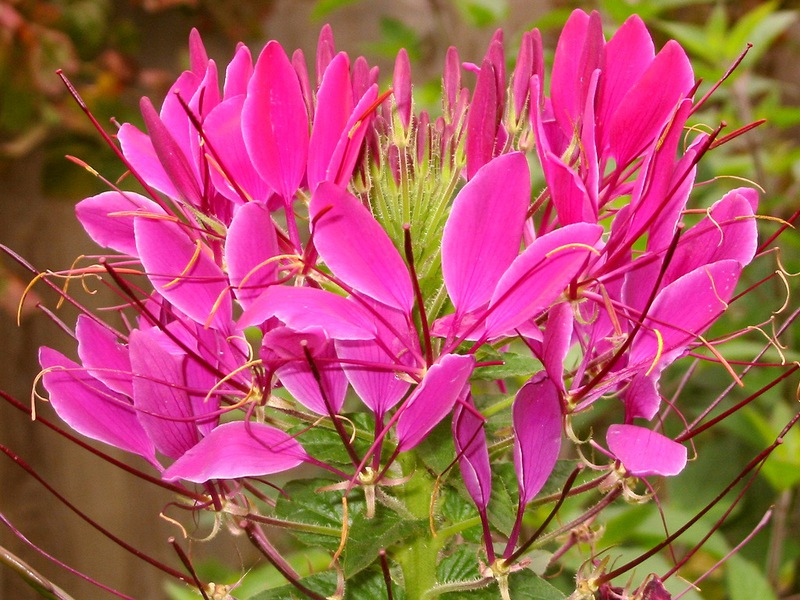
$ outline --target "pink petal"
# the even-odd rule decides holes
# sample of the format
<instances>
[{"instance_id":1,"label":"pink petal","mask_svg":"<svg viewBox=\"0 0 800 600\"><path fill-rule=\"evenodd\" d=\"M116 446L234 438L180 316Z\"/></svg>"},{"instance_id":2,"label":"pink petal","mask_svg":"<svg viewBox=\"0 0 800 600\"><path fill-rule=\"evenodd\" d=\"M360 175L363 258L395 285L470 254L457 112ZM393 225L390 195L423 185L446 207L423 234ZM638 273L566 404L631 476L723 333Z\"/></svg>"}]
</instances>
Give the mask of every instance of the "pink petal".
<instances>
[{"instance_id":1,"label":"pink petal","mask_svg":"<svg viewBox=\"0 0 800 600\"><path fill-rule=\"evenodd\" d=\"M185 355L171 353L161 346L157 338L160 332L154 328L146 331L134 330L130 337L130 358L133 371L134 403L138 411L138 419L160 452L171 458L178 458L198 442L199 437L187 391L183 373L183 366Z\"/></svg>"},{"instance_id":2,"label":"pink petal","mask_svg":"<svg viewBox=\"0 0 800 600\"><path fill-rule=\"evenodd\" d=\"M332 179L335 175L328 172L333 154L342 135L347 131L346 126L353 110L352 85L350 79L350 65L348 55L340 52L328 65L317 94L317 107L309 146L307 176L309 190L314 191L319 182Z\"/></svg>"},{"instance_id":3,"label":"pink petal","mask_svg":"<svg viewBox=\"0 0 800 600\"><path fill-rule=\"evenodd\" d=\"M689 92L694 84L694 76L687 55L678 43L671 39L658 54L640 80L630 90L620 103L609 126L608 142L618 165L626 165L645 150L648 145L658 137L658 132L663 128L669 117L676 109L679 103Z\"/></svg>"},{"instance_id":4,"label":"pink petal","mask_svg":"<svg viewBox=\"0 0 800 600\"><path fill-rule=\"evenodd\" d=\"M190 66L192 71L199 76L202 76L206 69L209 60L199 32L196 28L191 28L189 40L189 50Z\"/></svg>"},{"instance_id":5,"label":"pink petal","mask_svg":"<svg viewBox=\"0 0 800 600\"><path fill-rule=\"evenodd\" d=\"M559 297L571 280L577 276L602 233L602 228L596 225L580 223L563 227L537 239L515 260L503 275L492 297L486 322L487 335L491 338L505 334L539 313Z\"/></svg>"},{"instance_id":6,"label":"pink petal","mask_svg":"<svg viewBox=\"0 0 800 600\"><path fill-rule=\"evenodd\" d=\"M485 164L463 188L456 197L442 235L442 267L444 280L457 314L461 315L474 310L488 302L500 278L518 254L527 210L530 200L530 176L526 158L522 153L516 152L498 157Z\"/></svg>"},{"instance_id":7,"label":"pink petal","mask_svg":"<svg viewBox=\"0 0 800 600\"><path fill-rule=\"evenodd\" d=\"M126 159L130 164L132 169L150 185L157 190L172 198L179 198L180 196L175 186L162 165L148 136L133 125L126 123L120 127L116 137L120 143L121 149Z\"/></svg>"},{"instance_id":8,"label":"pink petal","mask_svg":"<svg viewBox=\"0 0 800 600\"><path fill-rule=\"evenodd\" d=\"M403 129L407 131L409 127L411 120L412 97L411 90L411 68L408 54L405 48L401 48L396 57L394 68L392 86L394 96L400 121Z\"/></svg>"},{"instance_id":9,"label":"pink petal","mask_svg":"<svg viewBox=\"0 0 800 600\"><path fill-rule=\"evenodd\" d=\"M369 340L375 338L376 330L371 317L357 303L327 291L304 287L270 286L245 310L238 323L238 327L245 328L254 325L259 325L271 317L277 317L288 326L298 332L321 330L331 339Z\"/></svg>"},{"instance_id":10,"label":"pink petal","mask_svg":"<svg viewBox=\"0 0 800 600\"><path fill-rule=\"evenodd\" d=\"M415 331L409 339L401 339L396 335L410 332L407 317L400 312L381 305L381 317L388 322L392 329L375 316L373 320L377 331L377 337L394 356L390 356L375 340L360 341L354 340L337 340L336 345L337 354L344 361L342 365L347 378L361 401L380 418L404 397L411 383L398 374L397 366L417 367L414 357L419 354L418 342Z\"/></svg>"},{"instance_id":11,"label":"pink petal","mask_svg":"<svg viewBox=\"0 0 800 600\"><path fill-rule=\"evenodd\" d=\"M413 307L414 299L410 278L404 262L386 233L362 203L347 191L331 183L325 182L318 186L310 205L310 212L313 225L314 244L320 255L336 276L356 290L385 304L409 313Z\"/></svg>"},{"instance_id":12,"label":"pink petal","mask_svg":"<svg viewBox=\"0 0 800 600\"><path fill-rule=\"evenodd\" d=\"M250 199L265 202L272 192L270 188L255 169L246 148L242 130L241 116L245 98L240 95L226 100L215 107L208 115L203 124L204 133L220 162L220 166L210 166L210 175L216 189L227 198L240 204L245 201L240 190ZM233 186L234 181L238 187Z\"/></svg>"},{"instance_id":13,"label":"pink petal","mask_svg":"<svg viewBox=\"0 0 800 600\"><path fill-rule=\"evenodd\" d=\"M113 390L128 397L133 399L133 387L131 366L127 347L122 345L114 333L102 324L85 315L79 315L75 332L78 343L78 353L81 361L91 375Z\"/></svg>"},{"instance_id":14,"label":"pink petal","mask_svg":"<svg viewBox=\"0 0 800 600\"><path fill-rule=\"evenodd\" d=\"M583 108L580 95L579 71L589 23L589 16L584 11L577 9L572 12L561 33L556 48L552 71L551 91L553 111L561 129L567 132L574 132L578 117Z\"/></svg>"},{"instance_id":15,"label":"pink petal","mask_svg":"<svg viewBox=\"0 0 800 600\"><path fill-rule=\"evenodd\" d=\"M492 479L491 467L484 428L484 421L475 412L474 405L472 410L459 403L455 409L453 415L452 427L456 451L463 480L469 494L479 509L486 510L491 495ZM468 395L466 402L472 405L471 397Z\"/></svg>"},{"instance_id":16,"label":"pink petal","mask_svg":"<svg viewBox=\"0 0 800 600\"><path fill-rule=\"evenodd\" d=\"M276 360L283 363L277 370L276 374L285 388L297 401L310 410L321 415L338 414L344 402L347 389L347 380L338 361L333 344L322 335L314 332L298 333L286 327L280 327L266 333L263 338L261 355L265 361ZM319 377L318 381L305 354L306 349L310 353Z\"/></svg>"},{"instance_id":17,"label":"pink petal","mask_svg":"<svg viewBox=\"0 0 800 600\"><path fill-rule=\"evenodd\" d=\"M328 180L333 182L342 187L346 187L350 180L355 166L361 152L365 137L370 130L375 114L372 108L378 96L378 84L372 84L365 92L354 108L344 128L331 158L328 168Z\"/></svg>"},{"instance_id":18,"label":"pink petal","mask_svg":"<svg viewBox=\"0 0 800 600\"><path fill-rule=\"evenodd\" d=\"M520 489L520 505L524 506L534 498L545 484L557 462L561 443L562 419L561 404L557 388L548 377L540 375L534 377L519 390L513 404L514 452L514 462Z\"/></svg>"},{"instance_id":19,"label":"pink petal","mask_svg":"<svg viewBox=\"0 0 800 600\"><path fill-rule=\"evenodd\" d=\"M195 171L188 161L187 149L183 149L176 140L174 133L157 114L148 98L142 98L140 105L141 110L155 153L178 194L181 199L197 207L202 206L202 196L197 180Z\"/></svg>"},{"instance_id":20,"label":"pink petal","mask_svg":"<svg viewBox=\"0 0 800 600\"><path fill-rule=\"evenodd\" d=\"M548 375L562 393L566 392L564 385L564 362L571 345L574 319L572 307L569 302L562 302L552 307L549 311L543 341L542 363Z\"/></svg>"},{"instance_id":21,"label":"pink petal","mask_svg":"<svg viewBox=\"0 0 800 600\"><path fill-rule=\"evenodd\" d=\"M207 324L223 329L230 325L232 307L225 276L210 256L210 250L198 240L199 247L190 239L183 228L176 223L167 220L136 217L134 225L138 253L149 279L160 294L192 319L203 325Z\"/></svg>"},{"instance_id":22,"label":"pink petal","mask_svg":"<svg viewBox=\"0 0 800 600\"><path fill-rule=\"evenodd\" d=\"M489 59L485 57L478 75L474 93L467 119L466 149L467 163L467 180L471 179L483 165L490 161L494 153L500 114L498 106L496 79L493 66Z\"/></svg>"},{"instance_id":23,"label":"pink petal","mask_svg":"<svg viewBox=\"0 0 800 600\"><path fill-rule=\"evenodd\" d=\"M246 94L248 84L253 72L252 56L248 47L241 43L237 48L233 58L227 67L225 81L223 89L223 95L224 99L229 99L235 96Z\"/></svg>"},{"instance_id":24,"label":"pink petal","mask_svg":"<svg viewBox=\"0 0 800 600\"><path fill-rule=\"evenodd\" d=\"M579 222L597 223L597 209L579 175L551 152L547 154L547 181L553 203L556 208L559 223L563 226Z\"/></svg>"},{"instance_id":25,"label":"pink petal","mask_svg":"<svg viewBox=\"0 0 800 600\"><path fill-rule=\"evenodd\" d=\"M638 372L632 379L623 393L626 419L631 420L638 418L650 420L657 414L661 404L661 397L658 387L658 378L660 374L660 369L656 369L648 375Z\"/></svg>"},{"instance_id":26,"label":"pink petal","mask_svg":"<svg viewBox=\"0 0 800 600\"><path fill-rule=\"evenodd\" d=\"M460 355L448 354L441 358L439 362L431 366L422 381L403 405L396 426L399 451L407 451L417 446L444 417L452 410L459 397L467 391L466 387L475 365L475 358L471 355Z\"/></svg>"},{"instance_id":27,"label":"pink petal","mask_svg":"<svg viewBox=\"0 0 800 600\"><path fill-rule=\"evenodd\" d=\"M88 437L141 456L160 469L155 456L155 448L139 421L129 399L111 390L93 377L82 367L54 350L42 346L39 353L40 364L45 371L42 380L52 405L59 417L77 432Z\"/></svg>"},{"instance_id":28,"label":"pink petal","mask_svg":"<svg viewBox=\"0 0 800 600\"><path fill-rule=\"evenodd\" d=\"M306 459L307 455L298 442L286 433L267 425L259 423L247 423L239 421L219 425L197 444L162 473L165 480L174 481L180 479L198 483L203 483L211 479L234 479L242 477L252 477L272 474L288 470L297 466Z\"/></svg>"},{"instance_id":29,"label":"pink petal","mask_svg":"<svg viewBox=\"0 0 800 600\"><path fill-rule=\"evenodd\" d=\"M253 75L249 83L247 97L243 107L242 120L245 143L254 165L263 179L287 201L293 198L305 174L309 139L308 116L297 76L286 54L277 42L270 41L258 58Z\"/></svg>"},{"instance_id":30,"label":"pink petal","mask_svg":"<svg viewBox=\"0 0 800 600\"><path fill-rule=\"evenodd\" d=\"M703 266L681 277L663 289L654 301L642 329L632 343L629 361L631 365L641 364L645 365L671 361L710 326L726 309L742 269L741 265L733 260L725 260ZM660 338L655 334L655 330L659 332Z\"/></svg>"},{"instance_id":31,"label":"pink petal","mask_svg":"<svg viewBox=\"0 0 800 600\"><path fill-rule=\"evenodd\" d=\"M630 475L641 477L654 475L659 476L671 476L679 474L685 467L687 462L687 448L657 432L645 428L632 425L615 424L609 427L607 434L607 441L609 449L612 453L622 464Z\"/></svg>"},{"instance_id":32,"label":"pink petal","mask_svg":"<svg viewBox=\"0 0 800 600\"><path fill-rule=\"evenodd\" d=\"M225 259L231 284L237 297L244 308L248 307L263 291L268 286L274 284L277 279L278 262L274 258L279 252L276 232L269 211L265 205L251 202L241 207L236 213L229 227L225 247Z\"/></svg>"},{"instance_id":33,"label":"pink petal","mask_svg":"<svg viewBox=\"0 0 800 600\"><path fill-rule=\"evenodd\" d=\"M133 223L135 214L150 215L165 215L164 211L158 204L134 192L119 192L113 191L103 193L83 200L77 204L75 209L77 217L91 238L101 246L111 248L119 252L133 256L139 256L136 248Z\"/></svg>"},{"instance_id":34,"label":"pink petal","mask_svg":"<svg viewBox=\"0 0 800 600\"><path fill-rule=\"evenodd\" d=\"M605 142L603 135L622 99L633 86L643 75L652 62L655 55L655 51L652 39L642 19L637 15L632 15L619 28L605 46L605 65L599 91L597 112L599 133L599 138Z\"/></svg>"},{"instance_id":35,"label":"pink petal","mask_svg":"<svg viewBox=\"0 0 800 600\"><path fill-rule=\"evenodd\" d=\"M730 259L735 260L743 266L748 265L754 256L757 246L757 228L751 198L757 196L755 190L740 188L731 191L711 207L709 215L684 233L665 274L665 280L669 282L705 264Z\"/></svg>"}]
</instances>

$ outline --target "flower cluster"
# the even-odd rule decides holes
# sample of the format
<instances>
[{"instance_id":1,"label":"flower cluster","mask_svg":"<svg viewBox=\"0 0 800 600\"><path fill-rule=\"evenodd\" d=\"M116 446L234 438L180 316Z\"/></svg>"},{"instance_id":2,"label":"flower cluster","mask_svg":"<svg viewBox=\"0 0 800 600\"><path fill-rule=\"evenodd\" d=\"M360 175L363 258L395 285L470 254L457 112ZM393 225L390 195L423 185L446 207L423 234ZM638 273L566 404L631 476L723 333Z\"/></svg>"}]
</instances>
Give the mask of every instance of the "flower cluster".
<instances>
[{"instance_id":1,"label":"flower cluster","mask_svg":"<svg viewBox=\"0 0 800 600\"><path fill-rule=\"evenodd\" d=\"M633 16L606 42L598 15L573 12L556 48L552 73L545 74L541 37L536 29L523 35L514 71L507 75L502 33L495 35L481 64L463 64L453 48L445 64L441 116L415 111L407 54L398 54L390 92L379 92L378 69L336 50L329 27L320 36L313 78L300 51L289 57L277 42L269 42L255 60L243 44L225 69L223 84L196 31L190 38L191 69L178 78L158 111L147 98L141 104L146 132L126 123L116 133L121 157L145 194L115 189L79 202L76 215L95 243L118 252L70 275L103 274L122 299L120 328L85 310L75 328L79 363L47 347L41 350L42 381L54 409L70 427L89 437L141 456L169 482L201 484L210 509L240 517L251 514L258 478L309 464L327 472L331 488L366 499L365 515L394 510L392 487L431 477L424 458L410 459L443 420L452 423L451 461L459 463L463 490L478 508L483 546L478 586L496 579L504 596L532 540L522 543L524 511L550 480L560 456L579 455L602 475L588 489L634 498L637 478L678 475L686 466L688 430L673 438L663 431L660 374L682 355L704 349L719 359L715 341L702 337L730 304L742 269L755 257L757 193L748 187L729 191L688 228L683 225L699 159L716 144L718 132L696 132L687 123L699 104L692 70L683 48L671 41L657 52L642 20ZM508 528L491 519L494 463L511 459L518 486L516 514ZM657 577L626 593L599 576L580 583L574 597L668 597ZM272 550L255 519L243 528L302 592L318 598ZM617 416L583 441L576 430L576 417L598 409ZM335 436L347 457L335 461L307 436L321 429ZM421 576L398 549L407 595ZM337 557L347 545L348 512ZM498 424L488 418L505 408L506 419ZM558 486L565 497L576 476Z\"/></svg>"}]
</instances>

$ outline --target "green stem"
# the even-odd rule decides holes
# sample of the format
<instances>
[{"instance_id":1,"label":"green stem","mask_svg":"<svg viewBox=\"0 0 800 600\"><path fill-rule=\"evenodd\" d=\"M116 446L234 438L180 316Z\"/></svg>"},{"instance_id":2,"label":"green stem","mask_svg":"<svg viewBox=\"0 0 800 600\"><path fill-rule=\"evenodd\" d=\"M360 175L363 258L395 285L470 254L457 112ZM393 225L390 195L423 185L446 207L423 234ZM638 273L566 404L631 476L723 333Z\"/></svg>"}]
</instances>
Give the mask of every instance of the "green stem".
<instances>
[{"instance_id":1,"label":"green stem","mask_svg":"<svg viewBox=\"0 0 800 600\"><path fill-rule=\"evenodd\" d=\"M402 568L407 600L421 600L429 597L428 593L437 583L436 571L441 540L430 535L426 532L397 552L396 559ZM427 472L423 465L418 463L412 452L400 459L403 465L405 473L413 473L412 477L403 487L402 498L407 508L416 518L427 521L429 517L430 505L434 490L434 480Z\"/></svg>"}]
</instances>

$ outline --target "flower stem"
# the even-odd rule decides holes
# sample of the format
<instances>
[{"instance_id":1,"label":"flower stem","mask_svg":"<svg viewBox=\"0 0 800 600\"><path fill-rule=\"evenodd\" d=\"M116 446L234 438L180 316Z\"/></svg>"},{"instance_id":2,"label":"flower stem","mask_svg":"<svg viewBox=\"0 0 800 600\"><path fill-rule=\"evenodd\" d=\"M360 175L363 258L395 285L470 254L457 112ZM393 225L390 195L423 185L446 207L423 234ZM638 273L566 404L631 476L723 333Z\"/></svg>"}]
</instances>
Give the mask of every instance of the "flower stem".
<instances>
[{"instance_id":1,"label":"flower stem","mask_svg":"<svg viewBox=\"0 0 800 600\"><path fill-rule=\"evenodd\" d=\"M437 579L436 572L437 558L440 547L440 540L424 533L406 545L397 555L396 558L402 569L407 600L421 600L428 597L428 593L436 584ZM414 453L407 453L399 459L403 466L404 473L413 475L403 488L403 501L411 513L419 519L428 521L432 494L434 493L434 480L427 472L423 465L419 464Z\"/></svg>"}]
</instances>

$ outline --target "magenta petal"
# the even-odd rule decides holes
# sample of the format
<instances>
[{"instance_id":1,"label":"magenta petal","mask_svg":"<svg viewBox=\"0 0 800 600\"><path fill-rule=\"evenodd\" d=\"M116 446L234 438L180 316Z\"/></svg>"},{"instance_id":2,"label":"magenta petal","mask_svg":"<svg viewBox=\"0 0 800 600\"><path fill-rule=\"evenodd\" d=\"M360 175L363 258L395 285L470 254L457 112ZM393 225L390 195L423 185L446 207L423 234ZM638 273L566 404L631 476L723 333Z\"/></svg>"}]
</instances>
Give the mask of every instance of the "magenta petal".
<instances>
[{"instance_id":1,"label":"magenta petal","mask_svg":"<svg viewBox=\"0 0 800 600\"><path fill-rule=\"evenodd\" d=\"M199 31L195 28L191 29L189 39L189 49L190 67L192 71L199 76L202 76L206 69L209 59L201 37Z\"/></svg>"},{"instance_id":2,"label":"magenta petal","mask_svg":"<svg viewBox=\"0 0 800 600\"><path fill-rule=\"evenodd\" d=\"M657 414L661 404L661 397L658 388L658 378L661 370L657 369L648 375L641 373L637 373L632 379L623 394L626 419L631 420L636 418L651 419Z\"/></svg>"},{"instance_id":3,"label":"magenta petal","mask_svg":"<svg viewBox=\"0 0 800 600\"><path fill-rule=\"evenodd\" d=\"M732 295L742 268L735 260L724 260L698 268L665 287L655 299L645 321L642 330L632 343L630 353L630 364L653 365L671 360L700 335L724 312Z\"/></svg>"},{"instance_id":4,"label":"magenta petal","mask_svg":"<svg viewBox=\"0 0 800 600\"><path fill-rule=\"evenodd\" d=\"M232 306L225 276L212 259L210 251L203 243L190 240L183 228L176 223L167 220L136 217L134 226L138 253L150 280L161 295L198 323L202 325L211 325L223 330L230 325Z\"/></svg>"},{"instance_id":5,"label":"magenta petal","mask_svg":"<svg viewBox=\"0 0 800 600\"><path fill-rule=\"evenodd\" d=\"M685 467L687 462L687 448L657 432L642 427L631 425L616 424L609 427L606 438L610 452L619 460L630 475L641 477L654 475L659 476L671 476L679 474Z\"/></svg>"},{"instance_id":6,"label":"magenta petal","mask_svg":"<svg viewBox=\"0 0 800 600\"><path fill-rule=\"evenodd\" d=\"M300 85L295 71L279 43L270 41L259 56L250 82L242 114L242 120L245 143L254 165L263 179L287 201L293 198L305 174L309 139L308 117Z\"/></svg>"},{"instance_id":7,"label":"magenta petal","mask_svg":"<svg viewBox=\"0 0 800 600\"><path fill-rule=\"evenodd\" d=\"M189 397L185 388L187 384L183 374L183 366L185 355L171 353L161 345L157 337L161 332L155 329L145 330L134 330L130 335L130 358L133 371L134 403L138 411L138 419L160 452L171 458L178 458L198 442L199 437Z\"/></svg>"},{"instance_id":8,"label":"magenta petal","mask_svg":"<svg viewBox=\"0 0 800 600\"><path fill-rule=\"evenodd\" d=\"M223 88L223 95L224 99L228 99L238 95L242 95L246 94L248 84L253 72L252 56L248 47L244 43L237 46L236 53L226 69L225 82Z\"/></svg>"},{"instance_id":9,"label":"magenta petal","mask_svg":"<svg viewBox=\"0 0 800 600\"><path fill-rule=\"evenodd\" d=\"M589 23L589 16L584 11L577 9L572 12L561 33L556 48L552 71L551 90L553 109L554 114L562 130L569 133L575 131L579 115L583 109L581 105L579 71Z\"/></svg>"},{"instance_id":10,"label":"magenta petal","mask_svg":"<svg viewBox=\"0 0 800 600\"><path fill-rule=\"evenodd\" d=\"M325 182L318 186L310 205L310 212L313 224L314 243L320 255L336 276L354 289L387 305L409 313L415 302L410 278L405 263L386 233L362 203L347 191L331 183Z\"/></svg>"},{"instance_id":11,"label":"magenta petal","mask_svg":"<svg viewBox=\"0 0 800 600\"><path fill-rule=\"evenodd\" d=\"M743 266L751 261L756 252L758 235L752 202L753 197L757 198L755 190L740 188L730 192L712 206L707 216L693 227L684 233L669 265L664 279L669 282L705 264L730 259L735 260Z\"/></svg>"},{"instance_id":12,"label":"magenta petal","mask_svg":"<svg viewBox=\"0 0 800 600\"><path fill-rule=\"evenodd\" d=\"M518 254L527 210L530 200L530 176L526 158L522 153L514 152L494 159L484 165L456 196L442 236L442 267L444 280L457 314L462 315L472 311L488 302L500 278Z\"/></svg>"},{"instance_id":13,"label":"magenta petal","mask_svg":"<svg viewBox=\"0 0 800 600\"><path fill-rule=\"evenodd\" d=\"M153 148L167 175L177 191L180 198L197 207L202 205L202 197L195 172L188 161L188 138L186 148L181 147L175 137L175 131L170 129L159 116L148 98L142 98L140 105L143 118L148 130Z\"/></svg>"},{"instance_id":14,"label":"magenta petal","mask_svg":"<svg viewBox=\"0 0 800 600\"><path fill-rule=\"evenodd\" d=\"M273 315L298 332L321 330L331 339L366 340L373 339L376 333L375 325L369 315L354 302L327 291L313 288L278 286L271 286L264 292L245 310L238 323L240 328L261 324Z\"/></svg>"},{"instance_id":15,"label":"magenta petal","mask_svg":"<svg viewBox=\"0 0 800 600\"><path fill-rule=\"evenodd\" d=\"M60 418L76 431L88 437L141 456L156 467L161 468L155 457L155 448L138 419L130 400L108 388L89 374L85 369L54 350L42 346L39 353L40 363L44 370L42 381L53 407Z\"/></svg>"},{"instance_id":16,"label":"magenta petal","mask_svg":"<svg viewBox=\"0 0 800 600\"><path fill-rule=\"evenodd\" d=\"M266 333L263 338L261 356L265 361L274 360L282 364L277 370L276 374L285 388L297 401L310 410L321 415L338 414L344 402L347 389L347 380L339 364L333 344L322 335L314 332L298 333L286 327L279 327ZM318 381L306 355L306 350L310 355L319 377Z\"/></svg>"},{"instance_id":17,"label":"magenta petal","mask_svg":"<svg viewBox=\"0 0 800 600\"><path fill-rule=\"evenodd\" d=\"M263 291L268 286L274 284L277 278L278 263L274 258L279 252L276 232L269 211L265 205L251 202L241 207L236 213L229 227L225 248L225 259L231 284L237 297L244 308L248 307Z\"/></svg>"},{"instance_id":18,"label":"magenta petal","mask_svg":"<svg viewBox=\"0 0 800 600\"><path fill-rule=\"evenodd\" d=\"M378 96L378 86L374 83L365 92L354 108L344 128L328 165L328 180L342 187L346 187L351 178L356 163L360 155L365 137L369 131L375 114L371 109Z\"/></svg>"},{"instance_id":19,"label":"magenta petal","mask_svg":"<svg viewBox=\"0 0 800 600\"><path fill-rule=\"evenodd\" d=\"M121 393L133 399L133 387L131 366L127 348L120 343L114 333L100 323L85 315L79 315L75 332L78 343L78 352L80 359L91 375L116 392Z\"/></svg>"},{"instance_id":20,"label":"magenta petal","mask_svg":"<svg viewBox=\"0 0 800 600\"><path fill-rule=\"evenodd\" d=\"M491 495L492 475L484 427L484 420L477 414L469 396L465 400L473 409L458 403L453 414L452 428L459 465L465 487L478 508L482 510L486 510Z\"/></svg>"},{"instance_id":21,"label":"magenta petal","mask_svg":"<svg viewBox=\"0 0 800 600\"><path fill-rule=\"evenodd\" d=\"M626 165L643 151L650 141L657 138L665 123L694 85L694 77L686 52L674 41L669 41L655 58L643 76L621 101L608 130L608 142L618 165Z\"/></svg>"},{"instance_id":22,"label":"magenta petal","mask_svg":"<svg viewBox=\"0 0 800 600\"><path fill-rule=\"evenodd\" d=\"M467 119L466 149L467 163L467 180L471 179L483 165L490 161L494 153L500 114L498 107L496 76L492 64L489 59L485 58L479 71L475 88Z\"/></svg>"},{"instance_id":23,"label":"magenta petal","mask_svg":"<svg viewBox=\"0 0 800 600\"><path fill-rule=\"evenodd\" d=\"M605 46L605 66L600 85L597 110L598 122L601 131L599 137L603 139L602 126L610 122L623 97L642 76L652 62L655 55L655 51L652 39L642 19L637 15L632 15L619 28Z\"/></svg>"},{"instance_id":24,"label":"magenta petal","mask_svg":"<svg viewBox=\"0 0 800 600\"><path fill-rule=\"evenodd\" d=\"M592 223L597 223L597 208L589 195L583 182L578 174L552 153L547 154L547 181L553 203L556 208L559 224L564 225L583 222ZM591 125L585 125L583 129L589 129Z\"/></svg>"},{"instance_id":25,"label":"magenta petal","mask_svg":"<svg viewBox=\"0 0 800 600\"><path fill-rule=\"evenodd\" d=\"M152 187L172 198L180 198L178 191L159 160L149 136L130 124L125 122L116 134L123 154L133 170Z\"/></svg>"},{"instance_id":26,"label":"magenta petal","mask_svg":"<svg viewBox=\"0 0 800 600\"><path fill-rule=\"evenodd\" d=\"M162 473L165 480L174 481L180 479L197 483L203 483L211 479L231 479L267 475L288 470L297 466L306 459L307 455L298 442L288 434L270 426L259 423L232 422L218 426L197 444Z\"/></svg>"},{"instance_id":27,"label":"magenta petal","mask_svg":"<svg viewBox=\"0 0 800 600\"><path fill-rule=\"evenodd\" d=\"M134 192L119 192L113 191L103 193L83 200L77 204L75 209L77 217L91 238L101 246L111 248L119 252L133 256L137 256L138 252L136 248L133 223L135 214L148 215L164 215L164 211L158 204Z\"/></svg>"},{"instance_id":28,"label":"magenta petal","mask_svg":"<svg viewBox=\"0 0 800 600\"><path fill-rule=\"evenodd\" d=\"M597 225L578 223L561 228L539 238L517 257L501 278L491 300L486 325L488 338L506 334L543 310L558 298L572 279L578 274L601 235L603 229Z\"/></svg>"},{"instance_id":29,"label":"magenta petal","mask_svg":"<svg viewBox=\"0 0 800 600\"><path fill-rule=\"evenodd\" d=\"M557 462L561 443L562 419L561 404L557 388L550 379L542 375L537 375L520 389L514 401L512 412L514 435L514 462L520 489L520 505L524 506L536 496L546 482Z\"/></svg>"},{"instance_id":30,"label":"magenta petal","mask_svg":"<svg viewBox=\"0 0 800 600\"><path fill-rule=\"evenodd\" d=\"M321 181L332 179L337 174L328 172L333 154L341 137L346 131L346 126L353 110L352 85L350 79L350 65L348 56L344 53L340 53L327 65L317 96L317 106L309 145L307 175L309 190L313 192Z\"/></svg>"},{"instance_id":31,"label":"magenta petal","mask_svg":"<svg viewBox=\"0 0 800 600\"><path fill-rule=\"evenodd\" d=\"M448 354L430 368L422 381L404 404L397 422L396 431L399 451L407 451L418 445L430 432L452 409L458 399L464 392L475 365L475 358L471 355L460 355Z\"/></svg>"},{"instance_id":32,"label":"magenta petal","mask_svg":"<svg viewBox=\"0 0 800 600\"><path fill-rule=\"evenodd\" d=\"M253 200L265 202L272 192L270 188L255 169L246 148L242 132L241 115L245 99L242 95L232 97L217 105L208 115L203 124L205 136L221 162L221 166L211 166L209 170L214 187L228 199L242 204L247 198L242 198L243 194Z\"/></svg>"},{"instance_id":33,"label":"magenta petal","mask_svg":"<svg viewBox=\"0 0 800 600\"><path fill-rule=\"evenodd\" d=\"M569 302L562 302L552 307L548 313L542 346L542 363L549 377L557 386L562 393L566 391L564 385L564 362L571 345L574 319L572 307Z\"/></svg>"},{"instance_id":34,"label":"magenta petal","mask_svg":"<svg viewBox=\"0 0 800 600\"><path fill-rule=\"evenodd\" d=\"M397 108L397 112L403 129L407 131L411 121L412 96L411 71L409 56L405 48L401 48L396 57L393 76L392 87Z\"/></svg>"}]
</instances>

